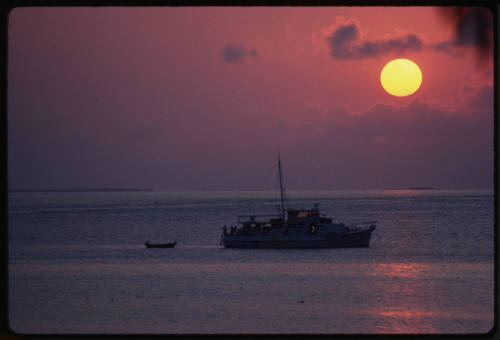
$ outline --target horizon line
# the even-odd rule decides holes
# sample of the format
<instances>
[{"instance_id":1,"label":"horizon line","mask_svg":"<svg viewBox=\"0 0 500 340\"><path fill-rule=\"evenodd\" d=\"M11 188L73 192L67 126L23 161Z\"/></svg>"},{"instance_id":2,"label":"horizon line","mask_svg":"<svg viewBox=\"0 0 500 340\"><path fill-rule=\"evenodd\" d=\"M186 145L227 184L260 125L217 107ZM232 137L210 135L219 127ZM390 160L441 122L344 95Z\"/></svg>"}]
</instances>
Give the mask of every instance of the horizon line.
<instances>
[{"instance_id":1,"label":"horizon line","mask_svg":"<svg viewBox=\"0 0 500 340\"><path fill-rule=\"evenodd\" d=\"M139 188L65 188L63 189L20 189L8 190L8 193L25 193L48 192L225 192L264 191L276 191L273 189L195 189L161 189ZM419 187L377 188L362 188L340 189L290 189L286 191L318 191L316 192L325 191L381 191L400 190L423 191L469 191L473 190L484 191L494 191L494 188L451 188L429 187Z\"/></svg>"}]
</instances>

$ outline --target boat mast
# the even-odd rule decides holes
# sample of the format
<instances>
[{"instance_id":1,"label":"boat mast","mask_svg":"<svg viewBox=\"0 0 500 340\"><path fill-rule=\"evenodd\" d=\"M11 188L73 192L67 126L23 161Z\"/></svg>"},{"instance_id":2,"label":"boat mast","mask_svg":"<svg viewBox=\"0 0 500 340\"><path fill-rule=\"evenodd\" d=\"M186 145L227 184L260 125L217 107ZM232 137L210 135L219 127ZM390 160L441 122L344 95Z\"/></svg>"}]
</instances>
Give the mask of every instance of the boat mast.
<instances>
[{"instance_id":1,"label":"boat mast","mask_svg":"<svg viewBox=\"0 0 500 340\"><path fill-rule=\"evenodd\" d=\"M280 153L278 156L278 161L279 179L280 188L281 206L281 218L283 222L285 218L284 213L284 199L282 179L282 173L281 166Z\"/></svg>"}]
</instances>

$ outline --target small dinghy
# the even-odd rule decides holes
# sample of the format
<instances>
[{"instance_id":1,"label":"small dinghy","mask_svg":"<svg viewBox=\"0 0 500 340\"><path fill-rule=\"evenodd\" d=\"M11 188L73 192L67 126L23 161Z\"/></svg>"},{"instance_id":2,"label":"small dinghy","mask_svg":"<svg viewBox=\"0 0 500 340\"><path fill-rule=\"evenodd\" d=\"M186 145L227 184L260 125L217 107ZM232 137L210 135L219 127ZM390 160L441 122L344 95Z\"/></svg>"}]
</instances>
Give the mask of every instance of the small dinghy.
<instances>
[{"instance_id":1,"label":"small dinghy","mask_svg":"<svg viewBox=\"0 0 500 340\"><path fill-rule=\"evenodd\" d=\"M171 248L175 247L176 243L174 240L174 242L164 243L153 244L148 241L145 243L145 247L148 248Z\"/></svg>"}]
</instances>

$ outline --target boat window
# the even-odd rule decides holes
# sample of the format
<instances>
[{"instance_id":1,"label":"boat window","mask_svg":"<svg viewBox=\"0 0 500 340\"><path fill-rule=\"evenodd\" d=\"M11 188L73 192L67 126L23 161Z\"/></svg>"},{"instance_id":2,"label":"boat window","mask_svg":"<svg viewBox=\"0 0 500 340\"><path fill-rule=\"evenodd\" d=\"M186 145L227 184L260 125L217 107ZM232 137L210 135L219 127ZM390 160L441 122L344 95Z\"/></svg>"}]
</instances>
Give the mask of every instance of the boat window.
<instances>
[{"instance_id":1,"label":"boat window","mask_svg":"<svg viewBox=\"0 0 500 340\"><path fill-rule=\"evenodd\" d=\"M309 211L300 211L297 217L302 218L307 218L309 215Z\"/></svg>"}]
</instances>

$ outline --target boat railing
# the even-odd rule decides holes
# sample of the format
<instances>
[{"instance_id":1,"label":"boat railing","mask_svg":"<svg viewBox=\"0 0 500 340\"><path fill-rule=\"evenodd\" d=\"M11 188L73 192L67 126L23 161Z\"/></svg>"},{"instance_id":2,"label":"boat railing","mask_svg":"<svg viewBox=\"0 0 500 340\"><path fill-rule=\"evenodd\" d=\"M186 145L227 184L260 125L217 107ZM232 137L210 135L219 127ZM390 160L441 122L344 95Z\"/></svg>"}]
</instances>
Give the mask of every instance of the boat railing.
<instances>
[{"instance_id":1,"label":"boat railing","mask_svg":"<svg viewBox=\"0 0 500 340\"><path fill-rule=\"evenodd\" d=\"M260 217L270 217L281 218L281 216L277 214L272 214L274 215L239 215L238 218L238 223L246 222L251 221L251 222L264 223L264 222L256 220L255 219L255 218Z\"/></svg>"}]
</instances>

